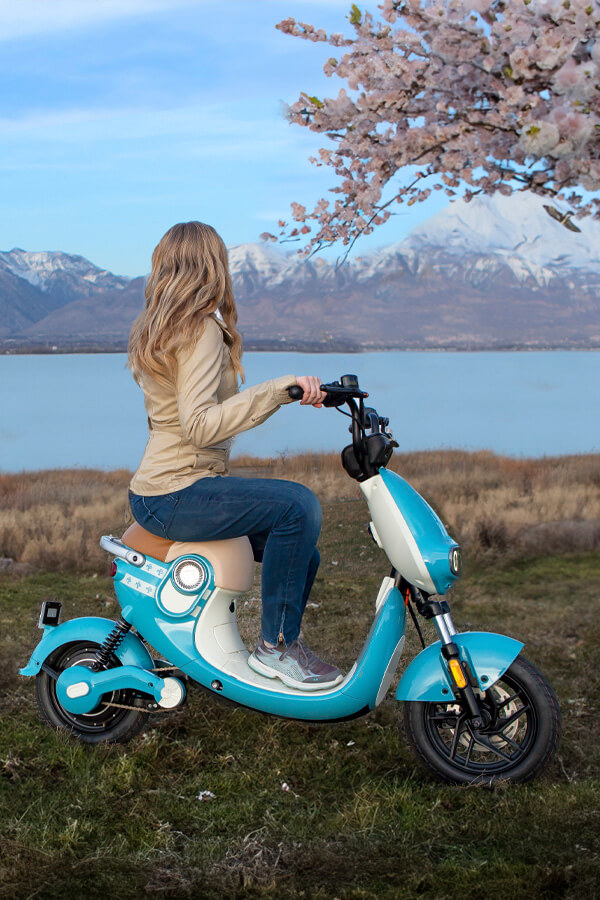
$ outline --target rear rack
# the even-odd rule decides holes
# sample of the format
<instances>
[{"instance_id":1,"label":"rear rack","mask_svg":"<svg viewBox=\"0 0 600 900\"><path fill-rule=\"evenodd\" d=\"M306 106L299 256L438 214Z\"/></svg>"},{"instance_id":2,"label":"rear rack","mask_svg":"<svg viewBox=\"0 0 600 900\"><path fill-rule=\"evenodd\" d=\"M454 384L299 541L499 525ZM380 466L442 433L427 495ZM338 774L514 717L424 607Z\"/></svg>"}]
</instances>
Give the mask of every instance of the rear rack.
<instances>
[{"instance_id":1,"label":"rear rack","mask_svg":"<svg viewBox=\"0 0 600 900\"><path fill-rule=\"evenodd\" d=\"M138 551L136 551L124 544L122 540L111 535L103 535L100 540L100 547L109 553L120 558L124 559L131 564L138 567L143 567L146 561L146 557Z\"/></svg>"}]
</instances>

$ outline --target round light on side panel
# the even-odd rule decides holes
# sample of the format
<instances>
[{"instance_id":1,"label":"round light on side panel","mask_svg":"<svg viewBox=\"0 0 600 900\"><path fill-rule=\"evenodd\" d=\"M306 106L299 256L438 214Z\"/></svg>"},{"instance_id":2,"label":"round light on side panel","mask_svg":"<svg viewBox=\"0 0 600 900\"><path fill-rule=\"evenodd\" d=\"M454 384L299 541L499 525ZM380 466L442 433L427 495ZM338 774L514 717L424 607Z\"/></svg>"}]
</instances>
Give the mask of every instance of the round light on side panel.
<instances>
[{"instance_id":1,"label":"round light on side panel","mask_svg":"<svg viewBox=\"0 0 600 900\"><path fill-rule=\"evenodd\" d=\"M177 563L172 572L172 577L173 581L178 588L187 592L194 592L198 590L208 578L207 573L205 569L198 561L190 559L184 559Z\"/></svg>"}]
</instances>

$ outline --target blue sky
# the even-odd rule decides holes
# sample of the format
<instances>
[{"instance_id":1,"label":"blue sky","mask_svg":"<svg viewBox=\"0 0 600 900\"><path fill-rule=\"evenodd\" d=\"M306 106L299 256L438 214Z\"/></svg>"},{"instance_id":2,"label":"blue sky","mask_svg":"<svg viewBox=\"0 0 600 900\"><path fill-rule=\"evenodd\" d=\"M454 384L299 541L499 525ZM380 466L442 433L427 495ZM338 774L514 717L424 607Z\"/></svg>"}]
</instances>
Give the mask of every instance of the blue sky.
<instances>
[{"instance_id":1,"label":"blue sky","mask_svg":"<svg viewBox=\"0 0 600 900\"><path fill-rule=\"evenodd\" d=\"M289 219L290 202L297 201L309 207L335 184L334 174L307 161L327 140L286 122L281 106L296 99L301 89L320 96L336 94L343 82L323 76L322 64L333 52L329 45L309 43L280 33L274 25L288 15L334 32L347 30L348 0L17 0L0 0L0 188L1 194L0 249L55 250L77 253L118 274L137 275L148 272L152 248L173 223L197 218L215 226L228 245L258 240L261 232L275 229L278 217ZM358 254L401 239L418 223L448 202L441 196L406 211L355 246Z\"/></svg>"}]
</instances>

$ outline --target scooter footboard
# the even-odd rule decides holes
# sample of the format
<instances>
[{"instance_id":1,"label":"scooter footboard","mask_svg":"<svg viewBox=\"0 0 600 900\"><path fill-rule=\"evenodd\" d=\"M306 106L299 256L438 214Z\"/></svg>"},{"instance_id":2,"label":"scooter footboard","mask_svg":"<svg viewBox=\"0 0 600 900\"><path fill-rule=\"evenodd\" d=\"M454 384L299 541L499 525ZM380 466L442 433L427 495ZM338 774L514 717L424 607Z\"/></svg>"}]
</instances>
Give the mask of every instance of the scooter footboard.
<instances>
[{"instance_id":1,"label":"scooter footboard","mask_svg":"<svg viewBox=\"0 0 600 900\"><path fill-rule=\"evenodd\" d=\"M461 659L467 662L481 690L485 691L498 680L518 655L523 647L523 643L507 636L484 632L467 632L453 635L453 640L459 648ZM437 641L427 647L412 661L403 674L396 692L396 699L404 701L449 702L453 699L452 680L441 652L441 642Z\"/></svg>"},{"instance_id":2,"label":"scooter footboard","mask_svg":"<svg viewBox=\"0 0 600 900\"><path fill-rule=\"evenodd\" d=\"M20 670L20 675L33 676L37 675L47 658L59 647L69 643L88 640L100 644L106 639L115 626L115 621L98 617L83 617L67 621L57 626L47 626L39 643L35 648L28 664ZM135 634L127 633L115 653L122 665L135 666L144 669L151 669L153 665L152 658L142 641Z\"/></svg>"}]
</instances>

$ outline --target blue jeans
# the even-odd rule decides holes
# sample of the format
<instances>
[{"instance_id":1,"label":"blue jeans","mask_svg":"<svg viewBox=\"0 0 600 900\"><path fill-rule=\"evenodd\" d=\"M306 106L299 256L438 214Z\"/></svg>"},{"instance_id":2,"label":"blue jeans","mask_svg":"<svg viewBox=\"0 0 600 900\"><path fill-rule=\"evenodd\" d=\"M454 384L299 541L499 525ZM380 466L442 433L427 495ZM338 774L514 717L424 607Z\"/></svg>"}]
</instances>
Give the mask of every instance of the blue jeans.
<instances>
[{"instance_id":1,"label":"blue jeans","mask_svg":"<svg viewBox=\"0 0 600 900\"><path fill-rule=\"evenodd\" d=\"M129 491L130 506L135 520L152 534L175 541L206 541L248 536L256 561L262 562L262 606L261 629L263 640L276 645L281 634L288 645L299 636L301 619L320 563L320 556L316 546L321 527L322 513L318 499L312 491L299 483L284 480L227 476L202 477L186 488L159 496L141 496Z\"/></svg>"}]
</instances>

